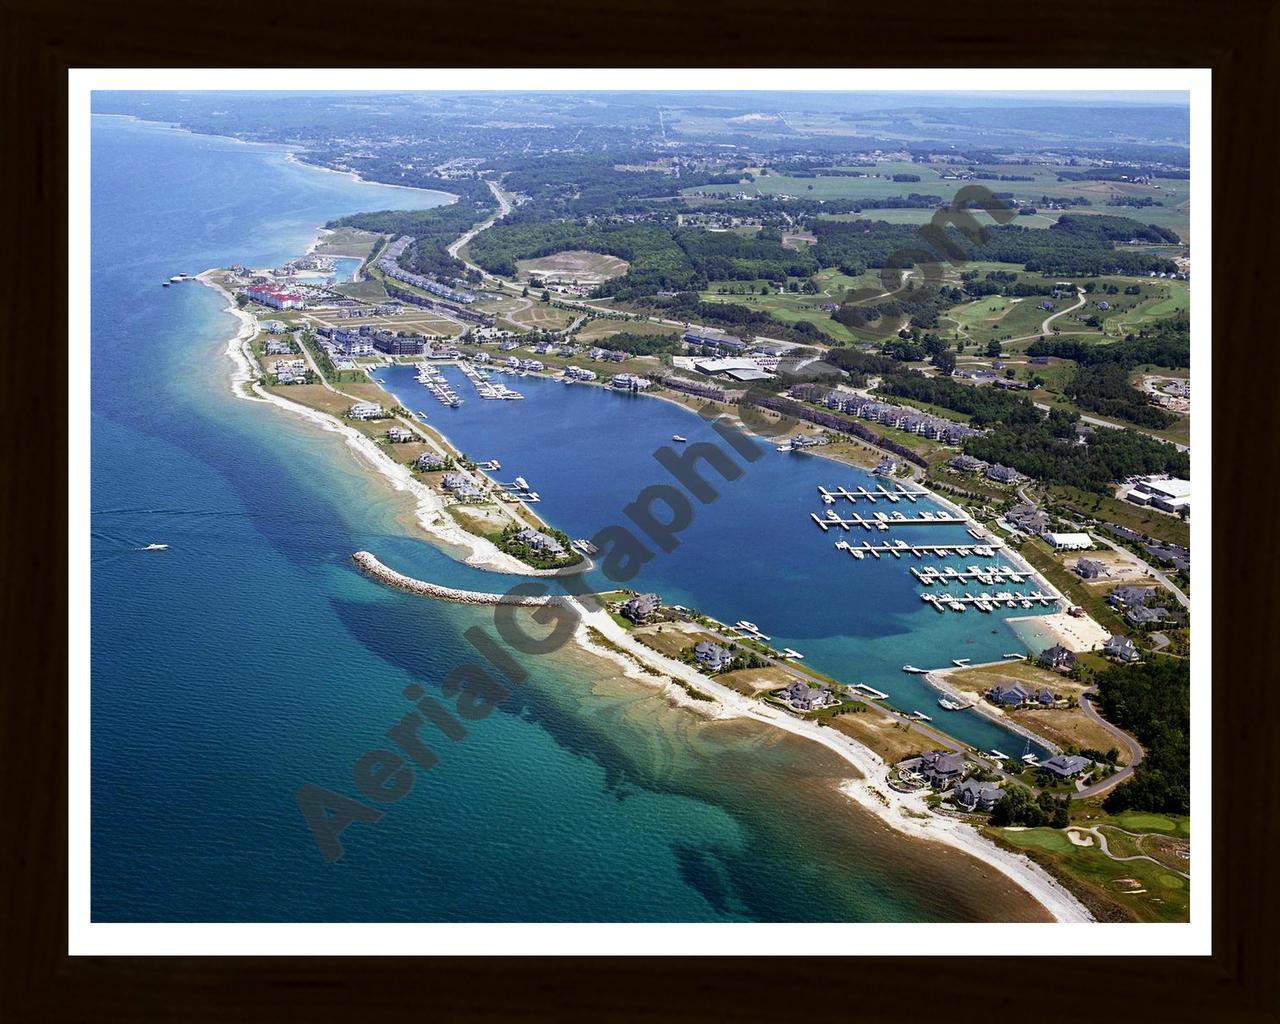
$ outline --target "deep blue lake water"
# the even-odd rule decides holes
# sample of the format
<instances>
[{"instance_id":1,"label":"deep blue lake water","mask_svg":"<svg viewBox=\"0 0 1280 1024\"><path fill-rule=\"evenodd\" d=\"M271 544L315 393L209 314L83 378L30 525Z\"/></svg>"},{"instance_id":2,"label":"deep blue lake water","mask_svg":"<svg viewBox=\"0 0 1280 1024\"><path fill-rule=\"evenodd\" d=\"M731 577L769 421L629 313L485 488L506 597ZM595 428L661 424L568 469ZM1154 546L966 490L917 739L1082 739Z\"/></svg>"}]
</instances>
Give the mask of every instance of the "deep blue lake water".
<instances>
[{"instance_id":1,"label":"deep blue lake water","mask_svg":"<svg viewBox=\"0 0 1280 1024\"><path fill-rule=\"evenodd\" d=\"M349 553L365 547L408 574L490 590L495 579L406 534L406 498L388 492L336 439L279 410L233 397L224 346L236 326L213 291L192 283L161 289L168 275L232 263L272 266L304 251L324 221L358 210L434 206L446 197L355 182L285 160L284 151L96 116L92 152L92 911L95 921L942 920L1018 919L1036 913L1022 893L983 866L902 839L833 791L848 770L824 749L744 722L707 723L581 653L522 659L531 678L490 717L474 723L375 825L354 825L342 836L347 855L328 865L320 856L293 797L304 783L355 796L351 768L410 708L400 692L413 681L432 688L447 670L475 659L462 631L492 624L489 612L414 598L379 587L352 569ZM873 682L943 646L978 658L1013 647L1007 634L939 635L948 618L914 606L884 567L841 565L806 513L821 508L802 473L834 483L853 473L776 459L768 460L699 517L678 552L647 567L644 583L715 614L746 617L839 674ZM445 428L468 447L529 475L546 497L545 512L575 536L594 531L655 475L647 454L678 427L693 438L697 420L672 407L588 390L520 382L526 403L468 403ZM805 556L790 570L752 548L770 530ZM768 516L736 542L715 524L745 514ZM609 445L568 443L610 423Z\"/></svg>"}]
</instances>

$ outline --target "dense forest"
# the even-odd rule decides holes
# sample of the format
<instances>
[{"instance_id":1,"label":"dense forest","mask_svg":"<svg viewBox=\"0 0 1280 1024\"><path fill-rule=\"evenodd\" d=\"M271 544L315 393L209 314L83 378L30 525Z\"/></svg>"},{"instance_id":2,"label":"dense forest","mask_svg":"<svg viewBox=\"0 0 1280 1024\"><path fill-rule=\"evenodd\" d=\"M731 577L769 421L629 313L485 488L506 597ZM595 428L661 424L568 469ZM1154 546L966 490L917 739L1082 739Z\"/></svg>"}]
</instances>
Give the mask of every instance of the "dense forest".
<instances>
[{"instance_id":1,"label":"dense forest","mask_svg":"<svg viewBox=\"0 0 1280 1024\"><path fill-rule=\"evenodd\" d=\"M1134 734L1146 750L1146 757L1137 767L1131 780L1113 791L1106 799L1105 808L1112 813L1130 809L1183 814L1190 814L1190 672L1188 660L1153 656L1143 664L1113 666L1097 680L1102 713L1106 718Z\"/></svg>"},{"instance_id":2,"label":"dense forest","mask_svg":"<svg viewBox=\"0 0 1280 1024\"><path fill-rule=\"evenodd\" d=\"M1189 478L1190 461L1187 453L1178 451L1175 447L1129 429L1097 428L1079 445L1075 430L1076 415L1054 410L1037 424L1001 424L989 433L967 440L964 446L966 453L990 462L998 462L1045 482L1065 484L1102 494L1110 493L1116 481L1133 475L1162 473Z\"/></svg>"},{"instance_id":3,"label":"dense forest","mask_svg":"<svg viewBox=\"0 0 1280 1024\"><path fill-rule=\"evenodd\" d=\"M415 263L407 268L417 273L445 278L457 278L466 276L466 265L447 254L446 247L471 227L485 218L496 208L496 202L487 184L480 179L462 179L438 180L435 185L424 185L453 193L459 197L455 203L424 210L400 210L359 213L328 222L327 227L347 226L394 235L412 235L418 243L412 249Z\"/></svg>"},{"instance_id":4,"label":"dense forest","mask_svg":"<svg viewBox=\"0 0 1280 1024\"><path fill-rule=\"evenodd\" d=\"M1176 417L1151 404L1146 395L1130 384L1127 371L1115 362L1080 365L1064 388L1064 392L1082 408L1102 416L1119 419L1152 429L1162 429L1174 424Z\"/></svg>"}]
</instances>

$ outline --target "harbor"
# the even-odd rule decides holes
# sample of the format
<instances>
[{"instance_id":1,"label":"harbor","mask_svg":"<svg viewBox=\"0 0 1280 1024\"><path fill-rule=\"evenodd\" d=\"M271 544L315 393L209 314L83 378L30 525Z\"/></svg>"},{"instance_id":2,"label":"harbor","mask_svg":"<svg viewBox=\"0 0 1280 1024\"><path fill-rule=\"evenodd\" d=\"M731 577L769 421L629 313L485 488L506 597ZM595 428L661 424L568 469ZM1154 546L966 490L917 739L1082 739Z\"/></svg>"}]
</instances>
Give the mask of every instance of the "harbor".
<instances>
[{"instance_id":1,"label":"harbor","mask_svg":"<svg viewBox=\"0 0 1280 1024\"><path fill-rule=\"evenodd\" d=\"M424 362L418 364L416 379L427 388L429 392L443 404L455 409L461 407L463 401L456 393L443 375L435 368Z\"/></svg>"},{"instance_id":2,"label":"harbor","mask_svg":"<svg viewBox=\"0 0 1280 1024\"><path fill-rule=\"evenodd\" d=\"M487 371L478 368L466 362L459 362L458 365L463 374L470 380L480 398L487 400L522 400L524 395L499 383L492 380Z\"/></svg>"},{"instance_id":3,"label":"harbor","mask_svg":"<svg viewBox=\"0 0 1280 1024\"><path fill-rule=\"evenodd\" d=\"M993 594L985 592L975 595L968 592L962 595L930 593L921 593L921 600L931 605L939 612L949 611L964 612L967 606L972 606L983 612L991 612L1001 607L1031 609L1037 604L1043 607L1050 607L1058 600L1057 596L1038 590L1034 590L1028 593L1015 593L1004 591Z\"/></svg>"},{"instance_id":4,"label":"harbor","mask_svg":"<svg viewBox=\"0 0 1280 1024\"><path fill-rule=\"evenodd\" d=\"M964 583L974 581L987 586L1003 583L1021 583L1035 578L1031 571L1020 571L1007 566L997 565L984 568L976 565L969 565L963 571L947 565L940 569L930 566L920 568L912 566L910 571L924 586L931 586L937 583L943 585L955 582Z\"/></svg>"}]
</instances>

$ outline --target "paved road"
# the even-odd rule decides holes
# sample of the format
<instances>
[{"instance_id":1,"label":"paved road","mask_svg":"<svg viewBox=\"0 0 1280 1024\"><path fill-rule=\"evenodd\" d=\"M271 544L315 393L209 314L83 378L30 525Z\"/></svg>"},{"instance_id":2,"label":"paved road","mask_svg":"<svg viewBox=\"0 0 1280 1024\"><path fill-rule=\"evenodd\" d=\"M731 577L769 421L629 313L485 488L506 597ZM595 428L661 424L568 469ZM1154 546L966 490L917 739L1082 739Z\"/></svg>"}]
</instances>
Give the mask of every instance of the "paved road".
<instances>
[{"instance_id":1,"label":"paved road","mask_svg":"<svg viewBox=\"0 0 1280 1024\"><path fill-rule=\"evenodd\" d=\"M1080 707L1086 716L1099 725L1124 745L1128 752L1128 764L1108 778L1078 791L1072 798L1079 799L1098 795L1108 792L1133 774L1134 769L1145 757L1143 749L1133 737L1099 715L1092 705L1091 697L1098 691L1091 687L1082 694L1079 703Z\"/></svg>"}]
</instances>

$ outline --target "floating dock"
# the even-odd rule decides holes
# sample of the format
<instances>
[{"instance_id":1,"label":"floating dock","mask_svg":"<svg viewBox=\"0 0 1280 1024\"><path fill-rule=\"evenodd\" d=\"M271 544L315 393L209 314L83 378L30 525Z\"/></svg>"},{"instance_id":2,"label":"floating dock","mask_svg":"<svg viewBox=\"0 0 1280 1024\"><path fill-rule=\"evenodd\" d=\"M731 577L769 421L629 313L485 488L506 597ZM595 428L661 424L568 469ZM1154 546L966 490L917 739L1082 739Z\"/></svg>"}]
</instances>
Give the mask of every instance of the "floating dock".
<instances>
[{"instance_id":1,"label":"floating dock","mask_svg":"<svg viewBox=\"0 0 1280 1024\"><path fill-rule=\"evenodd\" d=\"M975 595L968 592L962 595L946 593L925 593L921 595L922 601L931 605L939 612L949 609L953 611L963 611L967 605L988 613L1001 607L1013 608L1020 607L1029 609L1036 603L1046 607L1053 605L1057 600L1056 596L1037 590L1026 593L1015 594L1004 591L994 594L985 592Z\"/></svg>"},{"instance_id":2,"label":"floating dock","mask_svg":"<svg viewBox=\"0 0 1280 1024\"><path fill-rule=\"evenodd\" d=\"M931 586L935 583L967 582L974 581L989 586L1002 583L1022 583L1033 578L1034 574L1029 571L1021 571L1002 565L983 567L969 565L963 571L946 565L940 569L927 566L923 568L911 567L911 572L924 586Z\"/></svg>"},{"instance_id":3,"label":"floating dock","mask_svg":"<svg viewBox=\"0 0 1280 1024\"><path fill-rule=\"evenodd\" d=\"M431 394L444 404L453 408L458 408L463 404L463 400L457 396L441 373L433 367L425 363L420 363L418 367L417 380L425 386Z\"/></svg>"},{"instance_id":4,"label":"floating dock","mask_svg":"<svg viewBox=\"0 0 1280 1024\"><path fill-rule=\"evenodd\" d=\"M874 503L883 498L893 504L902 499L914 503L927 492L905 488L902 484L891 490L878 483L874 490L861 486L851 490L842 486L832 489L819 486L818 490L825 504L831 504L841 498L853 503L862 500Z\"/></svg>"},{"instance_id":5,"label":"floating dock","mask_svg":"<svg viewBox=\"0 0 1280 1024\"><path fill-rule=\"evenodd\" d=\"M888 694L878 690L864 683L851 684L849 688L874 699L888 699Z\"/></svg>"},{"instance_id":6,"label":"floating dock","mask_svg":"<svg viewBox=\"0 0 1280 1024\"><path fill-rule=\"evenodd\" d=\"M893 526L921 526L925 525L954 526L961 525L965 519L945 512L923 512L916 516L906 516L900 510L890 513L878 512L868 519L856 513L846 520L833 510L828 510L823 518L816 513L811 513L811 518L824 532L833 527L839 527L847 531L856 526L868 531L877 530L886 531Z\"/></svg>"},{"instance_id":7,"label":"floating dock","mask_svg":"<svg viewBox=\"0 0 1280 1024\"><path fill-rule=\"evenodd\" d=\"M873 545L865 541L860 545L853 545L844 540L836 543L837 550L843 550L854 556L869 555L878 558L885 554L900 558L905 555L911 555L919 559L930 557L944 558L950 555L992 557L1003 545L998 542L983 545L909 544L903 541Z\"/></svg>"}]
</instances>

